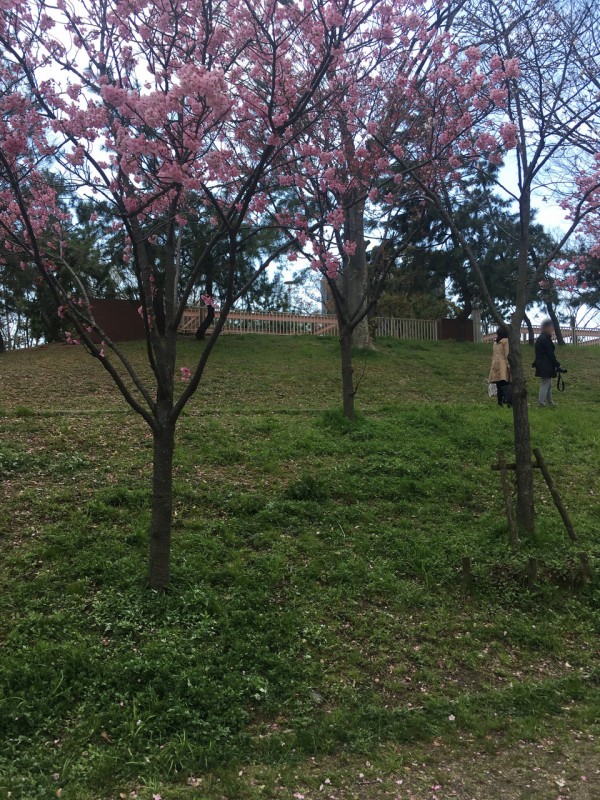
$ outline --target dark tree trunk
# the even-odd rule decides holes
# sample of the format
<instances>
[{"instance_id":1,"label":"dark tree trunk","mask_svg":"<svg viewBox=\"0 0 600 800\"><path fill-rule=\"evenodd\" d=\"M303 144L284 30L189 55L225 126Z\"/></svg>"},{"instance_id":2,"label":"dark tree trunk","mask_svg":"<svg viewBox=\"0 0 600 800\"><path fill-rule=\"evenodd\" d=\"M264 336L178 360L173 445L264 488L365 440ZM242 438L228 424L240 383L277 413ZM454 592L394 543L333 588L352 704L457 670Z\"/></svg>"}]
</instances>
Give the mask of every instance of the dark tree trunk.
<instances>
[{"instance_id":1,"label":"dark tree trunk","mask_svg":"<svg viewBox=\"0 0 600 800\"><path fill-rule=\"evenodd\" d=\"M2 331L2 329L0 326L0 354L4 353L6 351L6 347L5 342Z\"/></svg>"},{"instance_id":2,"label":"dark tree trunk","mask_svg":"<svg viewBox=\"0 0 600 800\"><path fill-rule=\"evenodd\" d=\"M213 306L207 306L207 313L205 319L201 323L198 328L195 335L196 340L201 341L205 339L206 332L213 322L215 317L215 311Z\"/></svg>"},{"instance_id":3,"label":"dark tree trunk","mask_svg":"<svg viewBox=\"0 0 600 800\"><path fill-rule=\"evenodd\" d=\"M516 518L518 529L526 536L533 536L535 529L534 489L529 419L528 415L527 392L521 343L521 327L526 314L528 302L528 282L530 275L531 194L529 181L525 179L519 200L519 218L520 224L518 270L516 289L516 305L509 330L509 360L513 390L513 416L517 495ZM521 153L524 164L524 171L527 172L526 161L526 148Z\"/></svg>"},{"instance_id":4,"label":"dark tree trunk","mask_svg":"<svg viewBox=\"0 0 600 800\"><path fill-rule=\"evenodd\" d=\"M48 343L58 341L61 339L61 324L57 316L56 319L52 319L45 310L41 310L40 315L45 338Z\"/></svg>"},{"instance_id":5,"label":"dark tree trunk","mask_svg":"<svg viewBox=\"0 0 600 800\"><path fill-rule=\"evenodd\" d=\"M349 321L353 321L354 317L366 309L369 302L369 278L364 229L364 201L353 202L346 210L344 230L345 240L355 245L355 252L348 258L348 262L344 270L344 292L347 304ZM368 321L366 315L354 328L351 335L354 346L363 348L371 346Z\"/></svg>"},{"instance_id":6,"label":"dark tree trunk","mask_svg":"<svg viewBox=\"0 0 600 800\"><path fill-rule=\"evenodd\" d=\"M451 276L457 285L461 297L463 302L463 308L457 315L457 319L461 321L466 321L471 315L473 308L473 296L465 274L462 270L457 270L452 272Z\"/></svg>"},{"instance_id":7,"label":"dark tree trunk","mask_svg":"<svg viewBox=\"0 0 600 800\"><path fill-rule=\"evenodd\" d=\"M524 314L524 319L527 327L528 333L528 345L535 345L535 335L533 327L531 320L527 314Z\"/></svg>"},{"instance_id":8,"label":"dark tree trunk","mask_svg":"<svg viewBox=\"0 0 600 800\"><path fill-rule=\"evenodd\" d=\"M464 306L462 310L457 314L456 319L461 322L466 322L472 314L473 308L471 297L469 296L464 298Z\"/></svg>"},{"instance_id":9,"label":"dark tree trunk","mask_svg":"<svg viewBox=\"0 0 600 800\"><path fill-rule=\"evenodd\" d=\"M511 379L513 387L513 400L512 404L513 416L516 471L517 495L516 517L518 527L524 534L531 536L534 532L535 525L533 472L531 456L530 426L528 416L527 391L524 373L522 352L520 338L520 325L516 330L513 325L509 339L509 359L511 371Z\"/></svg>"},{"instance_id":10,"label":"dark tree trunk","mask_svg":"<svg viewBox=\"0 0 600 800\"><path fill-rule=\"evenodd\" d=\"M340 336L342 373L343 396L343 413L351 421L355 421L355 397L352 355L352 333L345 329Z\"/></svg>"},{"instance_id":11,"label":"dark tree trunk","mask_svg":"<svg viewBox=\"0 0 600 800\"><path fill-rule=\"evenodd\" d=\"M372 346L374 346L377 336L378 323L376 314L372 313L367 316L368 321L369 341Z\"/></svg>"},{"instance_id":12,"label":"dark tree trunk","mask_svg":"<svg viewBox=\"0 0 600 800\"><path fill-rule=\"evenodd\" d=\"M153 309L154 311L156 328L160 336L164 336L166 331L165 299L165 293L163 287L158 287L153 298Z\"/></svg>"},{"instance_id":13,"label":"dark tree trunk","mask_svg":"<svg viewBox=\"0 0 600 800\"><path fill-rule=\"evenodd\" d=\"M173 496L173 461L175 430L174 422L167 421L154 434L153 459L153 482L148 582L150 589L163 590L169 585L170 571L170 554Z\"/></svg>"},{"instance_id":14,"label":"dark tree trunk","mask_svg":"<svg viewBox=\"0 0 600 800\"><path fill-rule=\"evenodd\" d=\"M554 327L556 339L559 346L564 346L565 342L555 310L553 303L548 300L546 304L548 315L552 322Z\"/></svg>"}]
</instances>

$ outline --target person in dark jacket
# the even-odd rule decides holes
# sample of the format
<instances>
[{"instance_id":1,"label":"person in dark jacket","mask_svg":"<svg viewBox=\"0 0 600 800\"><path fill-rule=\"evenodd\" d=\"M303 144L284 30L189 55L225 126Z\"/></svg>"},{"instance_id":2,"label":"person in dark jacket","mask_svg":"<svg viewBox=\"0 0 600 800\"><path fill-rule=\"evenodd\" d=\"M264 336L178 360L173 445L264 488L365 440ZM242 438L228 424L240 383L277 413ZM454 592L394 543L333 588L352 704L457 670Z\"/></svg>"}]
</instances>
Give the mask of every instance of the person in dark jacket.
<instances>
[{"instance_id":1,"label":"person in dark jacket","mask_svg":"<svg viewBox=\"0 0 600 800\"><path fill-rule=\"evenodd\" d=\"M560 365L555 355L555 346L552 339L554 328L551 320L545 320L542 324L541 333L537 339L535 345L535 361L533 365L536 371L536 377L541 377L541 384L539 393L538 402L541 407L551 406L555 406L552 397L552 379L557 376L557 370L560 369Z\"/></svg>"}]
</instances>

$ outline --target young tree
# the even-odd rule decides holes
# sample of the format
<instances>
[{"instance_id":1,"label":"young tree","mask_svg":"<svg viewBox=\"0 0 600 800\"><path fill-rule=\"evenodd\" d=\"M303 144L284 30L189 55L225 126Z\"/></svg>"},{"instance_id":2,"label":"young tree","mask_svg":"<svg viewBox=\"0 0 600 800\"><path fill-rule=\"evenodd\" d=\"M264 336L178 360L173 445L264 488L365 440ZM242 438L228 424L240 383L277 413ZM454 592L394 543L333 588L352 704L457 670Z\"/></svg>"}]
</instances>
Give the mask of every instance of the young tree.
<instances>
[{"instance_id":1,"label":"young tree","mask_svg":"<svg viewBox=\"0 0 600 800\"><path fill-rule=\"evenodd\" d=\"M490 293L503 317L510 313L514 305L518 260L519 219L506 198L499 197L494 190L499 168L493 166L487 173L477 171L450 194L448 200L456 226L468 242L479 264ZM459 320L468 320L474 307L485 307L477 280L470 269L467 256L452 230L434 207L429 205L421 230L399 268L389 276L409 288L413 285L437 287L449 286L451 296L456 295L461 306L456 315ZM539 258L555 251L555 241L538 223L532 223L530 234L532 248ZM543 302L552 308L552 298L545 288L533 286L529 303Z\"/></svg>"},{"instance_id":2,"label":"young tree","mask_svg":"<svg viewBox=\"0 0 600 800\"><path fill-rule=\"evenodd\" d=\"M364 54L348 53L344 71L329 71L320 90L336 97L315 129L295 142L295 158L289 161L279 184L288 187L285 206L278 202L271 214L328 285L339 323L344 413L353 420L355 387L353 382L352 345L368 345L368 315L385 282L385 277L414 237L423 215L423 191L407 181L397 163L405 158L420 166L421 173L435 175L434 165L441 159L447 163L446 148L475 119L485 116L494 105L487 79L480 74L474 52L461 53L447 32L458 5L451 3L433 6L415 3L390 6L380 14L376 45L365 59ZM442 148L429 148L432 130L432 113L443 117L448 135ZM410 221L404 241L391 243L389 234L399 212ZM462 106L451 102L456 92L465 94ZM376 239L377 245L368 251L370 239ZM470 110L467 122L465 107Z\"/></svg>"},{"instance_id":3,"label":"young tree","mask_svg":"<svg viewBox=\"0 0 600 800\"><path fill-rule=\"evenodd\" d=\"M352 86L357 77L347 74L347 53L367 55L378 41L376 13L383 0L305 0L301 3L266 0L163 0L148 4L116 0L3 1L0 7L0 43L4 52L0 65L0 225L8 250L34 266L71 326L70 340L80 341L109 373L129 405L148 423L154 439L152 514L150 536L149 585L162 590L169 582L173 487L172 468L177 418L199 385L218 336L235 301L278 254L273 252L238 289L238 260L243 226L260 227L266 177L275 175L298 136L306 137L345 83ZM83 284L62 257L63 232L70 219L47 176L51 166L85 199L111 211L113 231L122 233L125 243L124 260L132 266L145 331L152 382L147 384L126 355L97 324ZM183 312L217 244L225 242L228 268L225 296L212 333L194 366L182 368L183 385L176 376L177 331ZM212 216L213 232L183 283L180 279L182 237L194 210L188 201L193 192ZM336 72L344 78L320 91L326 77ZM67 271L76 289L64 287L61 268Z\"/></svg>"},{"instance_id":4,"label":"young tree","mask_svg":"<svg viewBox=\"0 0 600 800\"><path fill-rule=\"evenodd\" d=\"M425 180L421 172L403 161L403 167L438 211L465 252L468 265L494 320L507 329L510 347L517 488L517 516L521 529L530 534L534 529L533 477L525 369L520 333L527 306L531 302L548 267L565 246L572 235L582 228L597 208L599 176L593 165L597 161L600 94L591 76L594 71L597 79L599 60L596 5L583 2L562 3L556 0L505 0L468 6L461 36L466 45L481 44L482 66L489 75L505 76L504 87L495 97L508 121L500 121L496 133L474 124L457 147L447 153L456 171L438 174L435 181ZM461 169L472 167L472 143L478 141L489 149L492 160L501 163L501 148L514 150L499 175L496 188L512 201L518 216L518 226L513 245L517 255L514 298L510 320L505 320L472 241L458 224L452 189L461 179ZM532 236L535 200L540 204L551 198L568 210L568 226L552 250L539 254Z\"/></svg>"}]
</instances>

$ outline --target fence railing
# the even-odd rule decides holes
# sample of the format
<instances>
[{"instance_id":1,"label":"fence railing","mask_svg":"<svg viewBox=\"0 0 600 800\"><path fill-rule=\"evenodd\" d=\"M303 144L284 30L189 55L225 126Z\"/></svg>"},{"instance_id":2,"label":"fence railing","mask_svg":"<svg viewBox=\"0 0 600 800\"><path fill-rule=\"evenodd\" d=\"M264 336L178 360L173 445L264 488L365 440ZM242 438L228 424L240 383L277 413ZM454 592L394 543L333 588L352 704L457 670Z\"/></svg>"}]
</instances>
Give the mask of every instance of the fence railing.
<instances>
[{"instance_id":1,"label":"fence railing","mask_svg":"<svg viewBox=\"0 0 600 800\"><path fill-rule=\"evenodd\" d=\"M244 334L249 333L275 335L338 335L338 329L337 318L332 315L304 315L282 312L253 312L231 311L225 323L222 333L227 334ZM207 307L185 309L179 329L179 333L186 334L194 334L207 315Z\"/></svg>"},{"instance_id":2,"label":"fence railing","mask_svg":"<svg viewBox=\"0 0 600 800\"><path fill-rule=\"evenodd\" d=\"M376 335L382 337L389 337L401 339L412 339L436 341L438 338L438 325L436 320L393 318L379 317L375 319L376 325Z\"/></svg>"},{"instance_id":3,"label":"fence railing","mask_svg":"<svg viewBox=\"0 0 600 800\"><path fill-rule=\"evenodd\" d=\"M249 333L275 335L300 335L339 336L337 316L333 315L306 315L282 312L251 312L231 311L223 329L223 334L244 334ZM439 335L436 320L427 320L388 318L381 317L376 319L376 336L409 339L437 340ZM180 334L194 335L207 313L206 307L185 309L179 329Z\"/></svg>"},{"instance_id":4,"label":"fence railing","mask_svg":"<svg viewBox=\"0 0 600 800\"><path fill-rule=\"evenodd\" d=\"M337 316L328 314L307 315L285 312L247 312L234 310L230 312L223 330L224 334L308 335L325 336L339 336ZM376 336L406 339L437 341L440 337L439 320L431 320L385 317L378 317L374 319ZM577 328L565 327L560 329L566 344L589 345L600 345L600 328ZM188 308L184 313L179 329L180 334L194 335L207 313L207 307ZM495 331L490 331L488 327L475 321L473 339L477 341L490 342L495 338ZM526 326L521 329L521 340L527 342L530 334ZM541 331L540 326L532 326L536 337Z\"/></svg>"},{"instance_id":5,"label":"fence railing","mask_svg":"<svg viewBox=\"0 0 600 800\"><path fill-rule=\"evenodd\" d=\"M561 333L566 344L587 345L600 345L600 328L583 328L561 327ZM482 341L488 342L493 341L496 335L495 331L490 333L482 327ZM526 343L529 339L529 331L527 327L521 328L521 342ZM533 326L533 332L536 337L541 333L541 326Z\"/></svg>"}]
</instances>

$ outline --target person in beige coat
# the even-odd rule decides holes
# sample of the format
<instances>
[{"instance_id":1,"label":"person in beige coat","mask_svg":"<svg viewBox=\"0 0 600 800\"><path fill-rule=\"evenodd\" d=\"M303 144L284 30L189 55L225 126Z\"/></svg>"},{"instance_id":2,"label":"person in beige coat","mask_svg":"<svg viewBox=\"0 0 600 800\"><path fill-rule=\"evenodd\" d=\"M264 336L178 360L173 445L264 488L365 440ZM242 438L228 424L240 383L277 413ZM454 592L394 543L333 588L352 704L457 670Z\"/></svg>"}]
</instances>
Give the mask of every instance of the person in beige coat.
<instances>
[{"instance_id":1,"label":"person in beige coat","mask_svg":"<svg viewBox=\"0 0 600 800\"><path fill-rule=\"evenodd\" d=\"M509 343L505 332L502 328L498 328L493 347L492 363L488 379L490 383L495 383L497 388L497 399L500 406L507 404L505 399L506 395L505 387L510 383L510 368L508 359L509 351Z\"/></svg>"}]
</instances>

